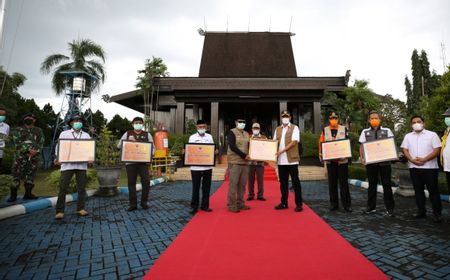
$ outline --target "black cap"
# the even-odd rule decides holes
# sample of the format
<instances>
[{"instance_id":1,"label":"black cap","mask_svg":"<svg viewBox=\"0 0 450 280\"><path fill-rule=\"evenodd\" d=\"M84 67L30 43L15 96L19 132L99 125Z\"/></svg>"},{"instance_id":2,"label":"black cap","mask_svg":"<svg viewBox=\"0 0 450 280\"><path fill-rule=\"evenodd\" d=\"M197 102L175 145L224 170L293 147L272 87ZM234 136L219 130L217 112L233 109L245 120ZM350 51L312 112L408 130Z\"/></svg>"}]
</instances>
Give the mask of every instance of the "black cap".
<instances>
[{"instance_id":1,"label":"black cap","mask_svg":"<svg viewBox=\"0 0 450 280\"><path fill-rule=\"evenodd\" d=\"M79 120L83 121L84 118L82 118L84 117L78 114L76 114L72 115L69 119L69 123L75 120Z\"/></svg>"},{"instance_id":2,"label":"black cap","mask_svg":"<svg viewBox=\"0 0 450 280\"><path fill-rule=\"evenodd\" d=\"M35 117L33 113L32 112L29 112L25 113L22 117L22 119L29 118L34 118L35 120Z\"/></svg>"},{"instance_id":3,"label":"black cap","mask_svg":"<svg viewBox=\"0 0 450 280\"><path fill-rule=\"evenodd\" d=\"M443 116L450 116L450 108L448 108L443 114Z\"/></svg>"},{"instance_id":4,"label":"black cap","mask_svg":"<svg viewBox=\"0 0 450 280\"><path fill-rule=\"evenodd\" d=\"M142 117L135 117L132 121L133 124L135 121L139 121L144 122L144 121Z\"/></svg>"},{"instance_id":5,"label":"black cap","mask_svg":"<svg viewBox=\"0 0 450 280\"><path fill-rule=\"evenodd\" d=\"M199 125L201 125L206 124L206 121L202 120L197 120L196 124Z\"/></svg>"}]
</instances>

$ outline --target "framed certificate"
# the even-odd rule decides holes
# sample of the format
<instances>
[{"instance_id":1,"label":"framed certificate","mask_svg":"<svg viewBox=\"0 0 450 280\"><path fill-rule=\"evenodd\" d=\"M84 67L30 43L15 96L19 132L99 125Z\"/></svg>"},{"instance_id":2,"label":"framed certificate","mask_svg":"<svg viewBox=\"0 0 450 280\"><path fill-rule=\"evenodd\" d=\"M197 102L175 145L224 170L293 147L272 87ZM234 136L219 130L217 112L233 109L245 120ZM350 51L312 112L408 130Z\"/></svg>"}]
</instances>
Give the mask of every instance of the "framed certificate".
<instances>
[{"instance_id":1,"label":"framed certificate","mask_svg":"<svg viewBox=\"0 0 450 280\"><path fill-rule=\"evenodd\" d=\"M351 150L350 139L344 139L342 140L338 140L326 142L322 142L321 144L322 150L322 160L326 161L329 160L341 159L346 158L350 158L352 157Z\"/></svg>"},{"instance_id":2,"label":"framed certificate","mask_svg":"<svg viewBox=\"0 0 450 280\"><path fill-rule=\"evenodd\" d=\"M189 166L215 166L215 144L211 143L212 144L202 143L185 143L184 165Z\"/></svg>"},{"instance_id":3,"label":"framed certificate","mask_svg":"<svg viewBox=\"0 0 450 280\"><path fill-rule=\"evenodd\" d=\"M58 145L57 158L60 163L68 163L87 162L95 160L95 139L58 139Z\"/></svg>"},{"instance_id":4,"label":"framed certificate","mask_svg":"<svg viewBox=\"0 0 450 280\"><path fill-rule=\"evenodd\" d=\"M391 138L386 138L369 142L362 143L363 154L365 161L366 165L369 164L394 160L398 160L398 153L394 137L389 137Z\"/></svg>"},{"instance_id":5,"label":"framed certificate","mask_svg":"<svg viewBox=\"0 0 450 280\"><path fill-rule=\"evenodd\" d=\"M123 140L121 148L121 161L123 162L146 163L150 163L152 158L153 143L145 142L137 142L133 141Z\"/></svg>"},{"instance_id":6,"label":"framed certificate","mask_svg":"<svg viewBox=\"0 0 450 280\"><path fill-rule=\"evenodd\" d=\"M277 161L276 152L277 154L278 146L278 142L277 140L265 139L250 139L249 154L249 156L251 160L263 161Z\"/></svg>"}]
</instances>

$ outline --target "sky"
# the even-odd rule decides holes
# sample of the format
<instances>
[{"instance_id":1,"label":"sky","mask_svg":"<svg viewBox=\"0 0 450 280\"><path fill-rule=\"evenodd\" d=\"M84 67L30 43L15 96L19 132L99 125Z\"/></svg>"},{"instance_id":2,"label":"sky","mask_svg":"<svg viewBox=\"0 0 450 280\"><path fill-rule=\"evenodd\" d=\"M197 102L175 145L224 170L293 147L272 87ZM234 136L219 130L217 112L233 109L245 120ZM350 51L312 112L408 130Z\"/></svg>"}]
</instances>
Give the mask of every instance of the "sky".
<instances>
[{"instance_id":1,"label":"sky","mask_svg":"<svg viewBox=\"0 0 450 280\"><path fill-rule=\"evenodd\" d=\"M431 69L442 75L444 69L442 43L448 63L450 62L450 1L446 0L383 0L373 1L351 0L338 1L308 0L249 1L245 0L174 1L134 0L7 0L0 52L0 65L10 73L19 72L27 77L26 84L18 89L24 98L34 98L40 108L49 102L58 113L61 107L62 97L57 97L50 87L51 75L43 75L39 70L42 62L48 55L58 53L68 55L68 43L77 39L90 39L102 46L106 53L106 81L92 98L92 110L100 109L109 120L116 114L129 119L139 114L135 111L114 103L105 103L100 99L103 94L114 95L134 90L138 70L143 68L145 60L153 56L162 58L167 65L170 76L198 77L204 36L198 34L198 28L214 31L269 31L292 32L297 34L291 38L298 76L344 76L347 69L351 70L351 83L356 79L365 79L377 94L390 94L405 102L404 78L411 73L411 56L413 49L427 51Z\"/></svg>"}]
</instances>

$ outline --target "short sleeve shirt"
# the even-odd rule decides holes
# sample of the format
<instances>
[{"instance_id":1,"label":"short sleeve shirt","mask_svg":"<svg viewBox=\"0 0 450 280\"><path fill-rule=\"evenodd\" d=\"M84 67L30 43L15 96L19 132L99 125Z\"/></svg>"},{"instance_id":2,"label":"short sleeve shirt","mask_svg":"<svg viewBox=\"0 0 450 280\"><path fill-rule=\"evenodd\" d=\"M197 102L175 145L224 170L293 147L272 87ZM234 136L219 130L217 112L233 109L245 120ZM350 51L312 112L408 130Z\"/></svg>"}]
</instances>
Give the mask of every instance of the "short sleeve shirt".
<instances>
[{"instance_id":1,"label":"short sleeve shirt","mask_svg":"<svg viewBox=\"0 0 450 280\"><path fill-rule=\"evenodd\" d=\"M437 134L434 132L423 129L420 133L412 132L409 133L405 136L400 148L407 149L412 158L421 157L425 157L433 151L433 149L441 147L441 142ZM408 161L408 168L431 169L438 169L438 165L437 158L435 158L427 162L422 166L418 166Z\"/></svg>"}]
</instances>

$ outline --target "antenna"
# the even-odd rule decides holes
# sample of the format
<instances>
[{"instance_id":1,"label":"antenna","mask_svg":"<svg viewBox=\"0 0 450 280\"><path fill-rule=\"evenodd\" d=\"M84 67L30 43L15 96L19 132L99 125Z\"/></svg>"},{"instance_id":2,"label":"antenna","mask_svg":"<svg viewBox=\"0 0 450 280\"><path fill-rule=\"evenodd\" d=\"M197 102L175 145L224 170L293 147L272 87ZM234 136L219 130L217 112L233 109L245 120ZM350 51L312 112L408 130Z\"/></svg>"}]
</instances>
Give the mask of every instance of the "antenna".
<instances>
[{"instance_id":1,"label":"antenna","mask_svg":"<svg viewBox=\"0 0 450 280\"><path fill-rule=\"evenodd\" d=\"M207 30L206 18L204 15L204 32L208 31Z\"/></svg>"},{"instance_id":2,"label":"antenna","mask_svg":"<svg viewBox=\"0 0 450 280\"><path fill-rule=\"evenodd\" d=\"M250 16L249 14L248 21L248 32L251 32L249 31L250 29Z\"/></svg>"},{"instance_id":3,"label":"antenna","mask_svg":"<svg viewBox=\"0 0 450 280\"><path fill-rule=\"evenodd\" d=\"M269 32L271 32L271 15L269 18Z\"/></svg>"},{"instance_id":4,"label":"antenna","mask_svg":"<svg viewBox=\"0 0 450 280\"><path fill-rule=\"evenodd\" d=\"M226 28L226 32L228 32L229 19L227 14L227 21Z\"/></svg>"},{"instance_id":5,"label":"antenna","mask_svg":"<svg viewBox=\"0 0 450 280\"><path fill-rule=\"evenodd\" d=\"M292 22L293 20L293 16L291 16L290 21L289 29L289 33L291 33Z\"/></svg>"},{"instance_id":6,"label":"antenna","mask_svg":"<svg viewBox=\"0 0 450 280\"><path fill-rule=\"evenodd\" d=\"M444 43L441 43L441 57L443 65L443 68L444 72L446 71L448 66L446 58L445 45Z\"/></svg>"}]
</instances>

